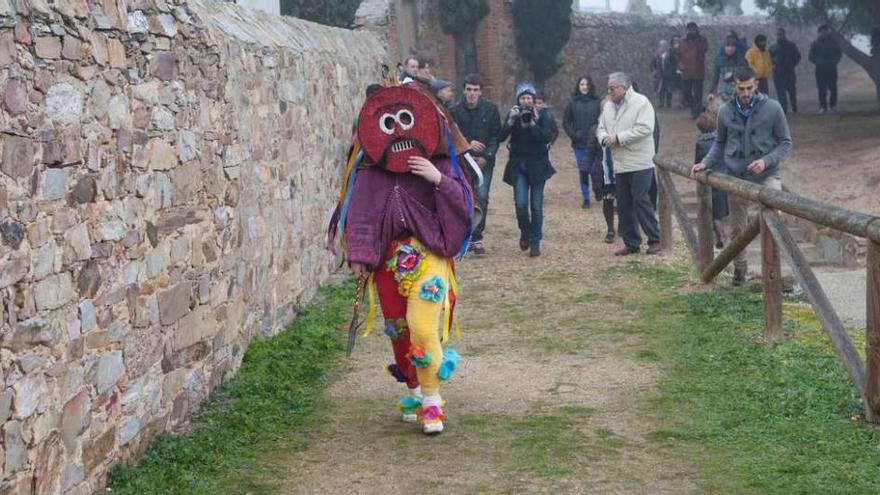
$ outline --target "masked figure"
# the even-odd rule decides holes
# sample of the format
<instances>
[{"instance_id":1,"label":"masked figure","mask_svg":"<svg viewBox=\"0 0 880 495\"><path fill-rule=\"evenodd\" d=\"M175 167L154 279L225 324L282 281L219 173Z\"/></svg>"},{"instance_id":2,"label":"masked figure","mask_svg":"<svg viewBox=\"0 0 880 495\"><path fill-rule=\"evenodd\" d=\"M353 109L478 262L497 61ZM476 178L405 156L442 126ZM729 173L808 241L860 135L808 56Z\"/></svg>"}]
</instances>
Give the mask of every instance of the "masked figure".
<instances>
[{"instance_id":1,"label":"masked figure","mask_svg":"<svg viewBox=\"0 0 880 495\"><path fill-rule=\"evenodd\" d=\"M395 361L386 368L399 381L407 384L407 393L397 404L407 422L419 421L426 434L440 433L444 426L443 402L440 395L440 382L449 378L458 364L459 356L454 350L443 347L450 333L457 290L453 257L463 254L468 245L473 207L472 194L456 158L454 126L436 100L415 82L400 86L384 87L372 93L359 113L356 140L352 147L339 205L330 225L328 241L333 246L337 229L342 230L341 243L346 257L356 276L369 276L368 291L377 293L385 321L385 333L391 338ZM372 304L366 334L370 332Z\"/></svg>"}]
</instances>

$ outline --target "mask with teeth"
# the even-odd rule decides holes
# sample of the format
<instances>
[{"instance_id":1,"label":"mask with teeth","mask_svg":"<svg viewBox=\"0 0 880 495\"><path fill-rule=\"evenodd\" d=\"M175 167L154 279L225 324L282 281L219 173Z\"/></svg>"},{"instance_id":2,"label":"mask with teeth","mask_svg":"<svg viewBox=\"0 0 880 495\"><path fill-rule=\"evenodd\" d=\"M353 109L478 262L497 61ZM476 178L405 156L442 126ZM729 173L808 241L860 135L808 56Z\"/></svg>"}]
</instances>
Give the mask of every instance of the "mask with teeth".
<instances>
[{"instance_id":1,"label":"mask with teeth","mask_svg":"<svg viewBox=\"0 0 880 495\"><path fill-rule=\"evenodd\" d=\"M431 157L441 141L441 122L437 107L430 97L417 89L405 85L384 88L377 91L366 100L359 114L357 134L367 156L376 164L392 172L400 173L409 172L408 159L413 156Z\"/></svg>"}]
</instances>

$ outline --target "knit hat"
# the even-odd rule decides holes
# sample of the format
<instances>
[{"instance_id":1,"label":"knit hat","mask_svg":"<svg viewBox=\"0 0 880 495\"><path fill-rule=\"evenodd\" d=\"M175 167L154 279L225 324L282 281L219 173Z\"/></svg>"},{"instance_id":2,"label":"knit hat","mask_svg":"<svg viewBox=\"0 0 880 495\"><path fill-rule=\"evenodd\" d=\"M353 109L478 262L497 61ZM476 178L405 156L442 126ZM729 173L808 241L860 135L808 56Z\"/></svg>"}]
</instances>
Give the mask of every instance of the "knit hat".
<instances>
[{"instance_id":1,"label":"knit hat","mask_svg":"<svg viewBox=\"0 0 880 495\"><path fill-rule=\"evenodd\" d=\"M430 82L429 88L432 94L436 95L443 89L452 85L451 82L444 80L438 79Z\"/></svg>"},{"instance_id":2,"label":"knit hat","mask_svg":"<svg viewBox=\"0 0 880 495\"><path fill-rule=\"evenodd\" d=\"M516 86L516 100L518 101L520 97L524 94L530 94L534 98L537 93L536 89L532 83L528 82L522 82Z\"/></svg>"}]
</instances>

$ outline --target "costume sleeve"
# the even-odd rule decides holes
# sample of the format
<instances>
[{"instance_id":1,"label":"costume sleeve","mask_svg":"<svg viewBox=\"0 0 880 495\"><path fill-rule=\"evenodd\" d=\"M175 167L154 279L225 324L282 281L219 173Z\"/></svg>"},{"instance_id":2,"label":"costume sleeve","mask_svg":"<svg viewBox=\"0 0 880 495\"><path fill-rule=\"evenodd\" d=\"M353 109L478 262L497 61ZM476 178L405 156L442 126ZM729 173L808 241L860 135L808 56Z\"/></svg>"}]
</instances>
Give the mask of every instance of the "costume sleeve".
<instances>
[{"instance_id":1,"label":"costume sleeve","mask_svg":"<svg viewBox=\"0 0 880 495\"><path fill-rule=\"evenodd\" d=\"M494 159L498 149L501 130L501 123L499 113L497 107L493 106L489 116L489 136L484 155L490 162Z\"/></svg>"},{"instance_id":2,"label":"costume sleeve","mask_svg":"<svg viewBox=\"0 0 880 495\"><path fill-rule=\"evenodd\" d=\"M351 195L344 227L348 263L359 263L373 268L381 261L382 249L380 236L382 217L381 210L377 211L371 206L382 203L376 202L376 192L369 187L370 182L365 177L372 172L367 169L362 169L357 173Z\"/></svg>"},{"instance_id":3,"label":"costume sleeve","mask_svg":"<svg viewBox=\"0 0 880 495\"><path fill-rule=\"evenodd\" d=\"M468 234L469 226L473 210L473 193L464 178L454 177L449 159L445 159L445 167L441 161L438 168L442 173L441 183L434 190L437 211L440 224L443 234L443 241L445 245L444 252L451 253L456 253Z\"/></svg>"},{"instance_id":4,"label":"costume sleeve","mask_svg":"<svg viewBox=\"0 0 880 495\"><path fill-rule=\"evenodd\" d=\"M622 146L626 146L631 143L640 139L653 135L656 122L656 116L653 108L649 101L645 100L639 109L634 124L631 128L620 131L617 135L618 142Z\"/></svg>"}]
</instances>

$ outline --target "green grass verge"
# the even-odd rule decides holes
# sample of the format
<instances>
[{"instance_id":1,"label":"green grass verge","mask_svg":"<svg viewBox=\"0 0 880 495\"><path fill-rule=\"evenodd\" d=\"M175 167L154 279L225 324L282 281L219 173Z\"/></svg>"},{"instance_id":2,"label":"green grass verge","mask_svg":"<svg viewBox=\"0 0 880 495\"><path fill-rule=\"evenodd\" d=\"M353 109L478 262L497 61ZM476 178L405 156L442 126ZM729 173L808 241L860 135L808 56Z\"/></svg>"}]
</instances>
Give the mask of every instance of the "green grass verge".
<instances>
[{"instance_id":1,"label":"green grass verge","mask_svg":"<svg viewBox=\"0 0 880 495\"><path fill-rule=\"evenodd\" d=\"M348 315L354 286L349 283L322 288L316 303L304 307L292 326L275 337L254 340L248 348L241 366L235 377L215 390L200 413L193 420L194 429L190 434L164 435L154 440L141 459L134 466L118 466L111 471L109 485L113 493L139 495L162 494L210 495L223 494L268 493L273 491L271 474L266 476L270 464L264 461L276 449L296 447L296 433L319 423L324 407L322 394L343 348L342 336L337 330Z\"/></svg>"},{"instance_id":2,"label":"green grass verge","mask_svg":"<svg viewBox=\"0 0 880 495\"><path fill-rule=\"evenodd\" d=\"M650 337L657 357L668 367L651 408L668 426L647 436L661 445L688 450L701 473L697 484L704 493L821 494L880 494L880 437L874 428L851 419L863 409L854 388L825 340L799 330L787 320L788 340L768 347L758 342L763 321L761 296L744 289L688 293L678 290L687 283L684 270L630 265L617 270L623 275L636 275L640 287L633 290L642 297L629 298L625 305L641 313L634 330Z\"/></svg>"}]
</instances>

